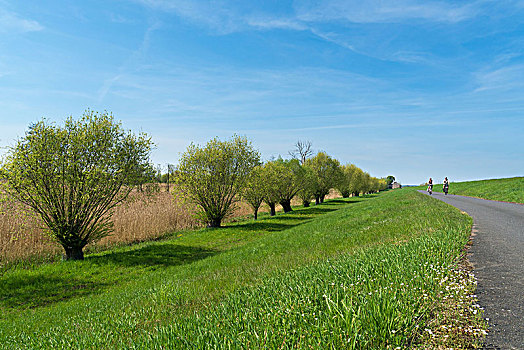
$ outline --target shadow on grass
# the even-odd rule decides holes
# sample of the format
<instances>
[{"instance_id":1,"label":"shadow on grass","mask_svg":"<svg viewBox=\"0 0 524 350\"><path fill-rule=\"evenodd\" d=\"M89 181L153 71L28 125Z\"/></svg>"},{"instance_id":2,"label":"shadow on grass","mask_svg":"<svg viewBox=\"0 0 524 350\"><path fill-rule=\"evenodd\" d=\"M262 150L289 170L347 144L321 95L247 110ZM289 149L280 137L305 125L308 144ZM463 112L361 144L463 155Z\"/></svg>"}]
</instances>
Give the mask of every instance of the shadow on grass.
<instances>
[{"instance_id":1,"label":"shadow on grass","mask_svg":"<svg viewBox=\"0 0 524 350\"><path fill-rule=\"evenodd\" d=\"M325 203L305 208L298 208L288 213L280 213L273 217L268 216L258 220L235 225L227 226L228 228L248 232L261 231L272 232L285 230L302 224L313 219L318 216L341 209L340 204L350 204L359 202L359 200L337 200L335 199ZM293 223L282 223L282 221L295 222Z\"/></svg>"},{"instance_id":2,"label":"shadow on grass","mask_svg":"<svg viewBox=\"0 0 524 350\"><path fill-rule=\"evenodd\" d=\"M164 243L160 244L150 245L142 248L128 251L110 253L99 256L88 257L88 261L95 264L115 264L129 267L140 266L151 266L156 265L165 267L186 264L209 257L219 252L212 250L199 247L185 246L172 243Z\"/></svg>"},{"instance_id":3,"label":"shadow on grass","mask_svg":"<svg viewBox=\"0 0 524 350\"><path fill-rule=\"evenodd\" d=\"M111 284L107 281L96 281L86 278L72 277L67 275L61 276L50 276L45 273L34 275L21 275L5 278L1 281L2 285L0 289L0 307L5 308L35 308L70 299L74 297L89 295Z\"/></svg>"},{"instance_id":4,"label":"shadow on grass","mask_svg":"<svg viewBox=\"0 0 524 350\"><path fill-rule=\"evenodd\" d=\"M120 281L129 280L141 272L135 267L163 267L186 264L217 254L216 251L197 247L185 246L169 243L151 245L138 249L120 252L114 252L98 256L87 257L84 262L70 262L74 264L82 264L79 271L69 271L68 266L69 262L65 262L63 268L56 272L27 273L23 272L12 276L3 276L0 280L0 308L18 308L23 309L40 307L50 304L96 293L111 286ZM118 265L125 268L108 273L106 267L95 267L106 264Z\"/></svg>"},{"instance_id":5,"label":"shadow on grass","mask_svg":"<svg viewBox=\"0 0 524 350\"><path fill-rule=\"evenodd\" d=\"M249 232L261 231L272 232L282 231L293 227L299 224L285 224L271 221L267 221L264 219L261 220L253 221L241 224L227 227L236 231Z\"/></svg>"},{"instance_id":6,"label":"shadow on grass","mask_svg":"<svg viewBox=\"0 0 524 350\"><path fill-rule=\"evenodd\" d=\"M366 197L352 197L352 199L333 199L325 202L324 205L328 205L333 203L336 204L351 204L356 203L361 201L360 199Z\"/></svg>"}]
</instances>

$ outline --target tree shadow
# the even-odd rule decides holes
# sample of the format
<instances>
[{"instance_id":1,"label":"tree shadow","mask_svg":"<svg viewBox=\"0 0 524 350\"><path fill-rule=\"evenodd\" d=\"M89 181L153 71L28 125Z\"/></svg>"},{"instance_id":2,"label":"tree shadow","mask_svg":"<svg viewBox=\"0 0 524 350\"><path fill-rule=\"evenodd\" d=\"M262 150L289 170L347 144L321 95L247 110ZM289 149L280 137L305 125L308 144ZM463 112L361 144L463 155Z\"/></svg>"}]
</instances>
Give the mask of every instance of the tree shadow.
<instances>
[{"instance_id":1,"label":"tree shadow","mask_svg":"<svg viewBox=\"0 0 524 350\"><path fill-rule=\"evenodd\" d=\"M269 221L265 221L268 219L261 219L263 220L249 222L238 225L230 226L236 230L247 232L251 232L260 231L273 232L282 231L298 225L299 224L287 224Z\"/></svg>"},{"instance_id":2,"label":"tree shadow","mask_svg":"<svg viewBox=\"0 0 524 350\"><path fill-rule=\"evenodd\" d=\"M327 204L329 205L330 203L339 204L350 204L359 202L361 201L357 198L364 198L362 197L352 197L352 199L332 199L325 202L322 204Z\"/></svg>"},{"instance_id":3,"label":"tree shadow","mask_svg":"<svg viewBox=\"0 0 524 350\"><path fill-rule=\"evenodd\" d=\"M121 252L114 252L96 256L87 256L84 262L65 262L64 268L59 271L51 273L49 271L31 272L24 271L16 275L4 276L0 279L0 308L19 308L23 309L40 307L50 304L96 293L113 285L119 281L125 281L136 276L137 270L130 268L143 267L164 267L191 263L218 253L217 251L196 247L179 245L172 243L150 245L137 249ZM106 264L123 266L119 273L109 274L103 272L95 273L101 269L107 271L107 267L99 267ZM80 265L80 272L73 267L70 271L67 266L71 264L86 264L85 268Z\"/></svg>"},{"instance_id":4,"label":"tree shadow","mask_svg":"<svg viewBox=\"0 0 524 350\"><path fill-rule=\"evenodd\" d=\"M85 259L92 263L99 264L115 264L129 267L140 266L162 266L164 267L187 264L209 257L218 253L217 251L200 247L186 246L173 243L165 243L161 244L149 245L143 248L120 252L114 252L98 256L89 257Z\"/></svg>"},{"instance_id":5,"label":"tree shadow","mask_svg":"<svg viewBox=\"0 0 524 350\"><path fill-rule=\"evenodd\" d=\"M89 295L111 284L106 281L96 281L86 278L73 277L69 275L59 276L49 276L48 273L43 272L35 275L17 275L2 279L2 286L0 289L0 307L7 308L35 308L70 299L74 297Z\"/></svg>"},{"instance_id":6,"label":"tree shadow","mask_svg":"<svg viewBox=\"0 0 524 350\"><path fill-rule=\"evenodd\" d=\"M295 210L288 214L292 214L292 215L288 217L298 216L316 216L320 215L340 209L341 208L336 208L328 206L324 206L320 204L312 207L309 207L305 209Z\"/></svg>"}]
</instances>

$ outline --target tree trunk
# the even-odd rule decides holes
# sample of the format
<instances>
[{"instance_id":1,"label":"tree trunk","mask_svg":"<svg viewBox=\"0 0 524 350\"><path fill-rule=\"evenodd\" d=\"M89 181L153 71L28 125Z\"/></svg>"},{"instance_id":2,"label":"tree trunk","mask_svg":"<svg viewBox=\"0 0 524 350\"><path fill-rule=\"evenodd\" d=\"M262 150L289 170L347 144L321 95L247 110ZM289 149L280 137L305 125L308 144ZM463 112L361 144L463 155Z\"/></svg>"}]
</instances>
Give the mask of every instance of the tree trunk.
<instances>
[{"instance_id":1,"label":"tree trunk","mask_svg":"<svg viewBox=\"0 0 524 350\"><path fill-rule=\"evenodd\" d=\"M291 212L292 210L291 204L290 201L287 200L285 201L280 202L281 205L285 213Z\"/></svg>"},{"instance_id":2,"label":"tree trunk","mask_svg":"<svg viewBox=\"0 0 524 350\"><path fill-rule=\"evenodd\" d=\"M254 220L257 220L258 216L258 208L254 210Z\"/></svg>"},{"instance_id":3,"label":"tree trunk","mask_svg":"<svg viewBox=\"0 0 524 350\"><path fill-rule=\"evenodd\" d=\"M275 204L276 203L268 203L268 205L270 208L270 216L274 216L276 215Z\"/></svg>"},{"instance_id":4,"label":"tree trunk","mask_svg":"<svg viewBox=\"0 0 524 350\"><path fill-rule=\"evenodd\" d=\"M315 205L318 205L320 202L320 197L316 196L315 199Z\"/></svg>"},{"instance_id":5,"label":"tree trunk","mask_svg":"<svg viewBox=\"0 0 524 350\"><path fill-rule=\"evenodd\" d=\"M309 207L310 205L310 201L308 200L303 200L303 206L305 207Z\"/></svg>"},{"instance_id":6,"label":"tree trunk","mask_svg":"<svg viewBox=\"0 0 524 350\"><path fill-rule=\"evenodd\" d=\"M65 260L84 260L83 247L77 247L79 246L71 247L65 247L64 245L65 253L66 251Z\"/></svg>"},{"instance_id":7,"label":"tree trunk","mask_svg":"<svg viewBox=\"0 0 524 350\"><path fill-rule=\"evenodd\" d=\"M208 228L217 228L221 227L221 219L211 219L208 223Z\"/></svg>"},{"instance_id":8,"label":"tree trunk","mask_svg":"<svg viewBox=\"0 0 524 350\"><path fill-rule=\"evenodd\" d=\"M320 196L320 203L323 203L325 198L325 195L321 195L323 196Z\"/></svg>"}]
</instances>

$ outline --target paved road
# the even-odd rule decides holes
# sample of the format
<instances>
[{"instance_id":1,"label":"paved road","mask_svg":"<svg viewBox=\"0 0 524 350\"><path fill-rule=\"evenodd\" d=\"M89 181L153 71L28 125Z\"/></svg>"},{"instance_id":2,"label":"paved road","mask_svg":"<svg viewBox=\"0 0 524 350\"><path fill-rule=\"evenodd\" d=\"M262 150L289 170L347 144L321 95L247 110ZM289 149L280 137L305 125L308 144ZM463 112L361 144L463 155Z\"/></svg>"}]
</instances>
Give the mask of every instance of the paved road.
<instances>
[{"instance_id":1,"label":"paved road","mask_svg":"<svg viewBox=\"0 0 524 350\"><path fill-rule=\"evenodd\" d=\"M433 197L452 205L469 214L474 219L473 234L473 243L471 247L469 260L473 264L478 283L477 293L480 305L485 308L485 317L489 318L489 330L484 349L524 349L524 205L485 200L453 195L445 195L441 193L433 193Z\"/></svg>"}]
</instances>

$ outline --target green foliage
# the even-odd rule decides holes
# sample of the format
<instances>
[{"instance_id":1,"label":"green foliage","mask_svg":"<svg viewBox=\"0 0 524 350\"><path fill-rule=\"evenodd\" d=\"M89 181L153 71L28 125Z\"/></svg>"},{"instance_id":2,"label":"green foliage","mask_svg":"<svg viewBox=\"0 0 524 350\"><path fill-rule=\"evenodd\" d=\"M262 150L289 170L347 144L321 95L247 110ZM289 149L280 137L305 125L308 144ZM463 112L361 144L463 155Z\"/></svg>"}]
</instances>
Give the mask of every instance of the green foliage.
<instances>
[{"instance_id":1,"label":"green foliage","mask_svg":"<svg viewBox=\"0 0 524 350\"><path fill-rule=\"evenodd\" d=\"M324 198L329 192L330 189L336 187L340 180L342 175L339 161L335 159L323 152L318 152L316 156L306 160L305 165L311 169L315 175L314 194L317 204L323 202Z\"/></svg>"},{"instance_id":2,"label":"green foliage","mask_svg":"<svg viewBox=\"0 0 524 350\"><path fill-rule=\"evenodd\" d=\"M258 211L264 199L265 192L264 181L262 177L262 170L263 170L261 166L256 166L253 170L246 183L246 185L242 193L242 198L253 208L254 214L254 219L257 220L258 216Z\"/></svg>"},{"instance_id":3,"label":"green foliage","mask_svg":"<svg viewBox=\"0 0 524 350\"><path fill-rule=\"evenodd\" d=\"M285 160L281 158L274 161L267 162L264 167L267 179L271 179L266 184L266 189L265 189L267 201L272 201L280 203L282 205L284 212L288 212L292 210L291 205L291 201L296 194L302 189L305 183L305 172L297 159Z\"/></svg>"},{"instance_id":4,"label":"green foliage","mask_svg":"<svg viewBox=\"0 0 524 350\"><path fill-rule=\"evenodd\" d=\"M261 170L262 185L263 195L263 201L269 206L270 210L270 215L274 216L276 213L275 207L279 200L279 193L274 189L279 187L279 183L281 178L287 174L284 168L279 166L273 161L269 161L264 164Z\"/></svg>"},{"instance_id":5,"label":"green foliage","mask_svg":"<svg viewBox=\"0 0 524 350\"><path fill-rule=\"evenodd\" d=\"M9 195L32 209L42 220L51 235L64 247L67 259L83 259L83 247L109 234L112 229L111 213L114 208L127 197L134 186L141 183L152 167L149 163L149 156L152 144L150 139L146 134L135 135L128 131L123 130L120 123L115 122L112 115L105 113L100 114L89 110L78 120L68 118L63 127L42 120L32 125L23 137L9 150L1 168L3 190Z\"/></svg>"},{"instance_id":6,"label":"green foliage","mask_svg":"<svg viewBox=\"0 0 524 350\"><path fill-rule=\"evenodd\" d=\"M388 176L387 176L385 180L386 180L388 186L392 184L395 180L395 177L391 175L390 175Z\"/></svg>"},{"instance_id":7,"label":"green foliage","mask_svg":"<svg viewBox=\"0 0 524 350\"><path fill-rule=\"evenodd\" d=\"M387 179L383 178L379 178L381 179L378 179L378 187L377 191L382 191L387 189L388 188L388 184Z\"/></svg>"},{"instance_id":8,"label":"green foliage","mask_svg":"<svg viewBox=\"0 0 524 350\"><path fill-rule=\"evenodd\" d=\"M251 143L245 137L233 136L231 140L221 141L217 138L211 140L202 148L192 143L181 157L177 171L176 183L188 199L200 207L199 217L211 227L220 227L222 220L231 214L248 179L255 166L259 165L260 159L259 152L254 149Z\"/></svg>"},{"instance_id":9,"label":"green foliage","mask_svg":"<svg viewBox=\"0 0 524 350\"><path fill-rule=\"evenodd\" d=\"M310 200L314 199L316 183L316 179L314 171L309 167L303 165L303 179L304 179L302 187L298 193L298 195L302 201L302 204L307 208L310 204Z\"/></svg>"},{"instance_id":10,"label":"green foliage","mask_svg":"<svg viewBox=\"0 0 524 350\"><path fill-rule=\"evenodd\" d=\"M345 199L352 193L355 197L361 193L374 193L383 190L387 188L387 183L386 179L379 179L375 177L371 177L368 173L364 172L354 164L348 164L341 167L341 178L336 187Z\"/></svg>"},{"instance_id":11,"label":"green foliage","mask_svg":"<svg viewBox=\"0 0 524 350\"><path fill-rule=\"evenodd\" d=\"M343 198L348 198L352 193L350 186L352 182L352 178L354 173L357 168L355 165L351 164L347 164L340 167L341 173L340 179L337 184L337 189L341 194Z\"/></svg>"}]
</instances>

